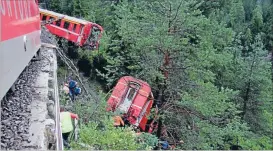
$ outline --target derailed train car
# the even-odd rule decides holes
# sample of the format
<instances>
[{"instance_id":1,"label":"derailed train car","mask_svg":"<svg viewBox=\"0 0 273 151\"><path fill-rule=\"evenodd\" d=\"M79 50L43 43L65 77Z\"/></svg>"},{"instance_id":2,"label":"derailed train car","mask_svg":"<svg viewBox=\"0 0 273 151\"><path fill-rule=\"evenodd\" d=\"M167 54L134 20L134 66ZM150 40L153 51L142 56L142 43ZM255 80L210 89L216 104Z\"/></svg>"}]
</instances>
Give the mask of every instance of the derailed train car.
<instances>
[{"instance_id":1,"label":"derailed train car","mask_svg":"<svg viewBox=\"0 0 273 151\"><path fill-rule=\"evenodd\" d=\"M4 97L7 91L11 88L13 84L27 65L31 59L36 54L39 49L41 45L40 34L41 36L41 30L39 12L38 2L35 0L0 0L0 100Z\"/></svg>"},{"instance_id":2,"label":"derailed train car","mask_svg":"<svg viewBox=\"0 0 273 151\"><path fill-rule=\"evenodd\" d=\"M108 106L107 111L114 111L118 110L127 115L126 117L130 124L140 128L143 131L148 131L150 134L153 130L153 122L148 125L149 128L147 128L148 121L148 117L150 114L154 99L151 89L150 85L148 83L130 76L125 76L121 78L120 78L115 86L111 95L107 102Z\"/></svg>"},{"instance_id":3,"label":"derailed train car","mask_svg":"<svg viewBox=\"0 0 273 151\"><path fill-rule=\"evenodd\" d=\"M83 47L90 50L97 49L99 45L100 38L102 37L103 28L99 25L95 23L73 17L68 16L51 11L44 9L40 8L40 17L41 21L46 22L44 23L49 22L53 21L54 22L45 25L48 30L53 34L66 39L69 41L73 42L77 45L81 47Z\"/></svg>"}]
</instances>

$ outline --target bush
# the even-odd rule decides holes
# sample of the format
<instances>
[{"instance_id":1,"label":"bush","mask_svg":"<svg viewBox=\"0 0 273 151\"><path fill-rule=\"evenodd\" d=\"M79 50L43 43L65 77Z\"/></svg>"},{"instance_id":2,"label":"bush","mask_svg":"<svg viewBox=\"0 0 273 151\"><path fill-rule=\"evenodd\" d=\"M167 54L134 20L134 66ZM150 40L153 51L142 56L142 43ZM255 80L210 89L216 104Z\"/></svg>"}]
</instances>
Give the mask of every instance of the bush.
<instances>
[{"instance_id":1,"label":"bush","mask_svg":"<svg viewBox=\"0 0 273 151\"><path fill-rule=\"evenodd\" d=\"M143 134L139 137L143 140L152 140L154 141L144 141L140 143L137 142L138 139L131 127L123 128L117 128L113 127L113 121L107 118L102 121L97 123L93 122L88 123L88 124L83 126L80 128L79 141L77 142L73 142L71 143L71 147L75 150L84 150L88 149L103 150L135 150L152 149L156 143L154 138L150 139L150 134Z\"/></svg>"},{"instance_id":2,"label":"bush","mask_svg":"<svg viewBox=\"0 0 273 151\"><path fill-rule=\"evenodd\" d=\"M138 140L139 145L140 143L140 148L139 146L138 150L151 150L158 145L158 138L154 135L147 133L143 133L137 138Z\"/></svg>"}]
</instances>

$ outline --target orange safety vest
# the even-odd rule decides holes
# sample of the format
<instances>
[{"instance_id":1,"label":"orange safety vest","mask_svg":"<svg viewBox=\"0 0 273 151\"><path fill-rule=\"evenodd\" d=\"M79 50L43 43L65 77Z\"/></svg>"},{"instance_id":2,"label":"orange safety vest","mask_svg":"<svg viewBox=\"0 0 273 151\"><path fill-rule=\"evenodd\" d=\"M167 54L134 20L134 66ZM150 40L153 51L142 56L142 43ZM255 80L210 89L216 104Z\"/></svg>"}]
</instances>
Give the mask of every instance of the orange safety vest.
<instances>
[{"instance_id":1,"label":"orange safety vest","mask_svg":"<svg viewBox=\"0 0 273 151\"><path fill-rule=\"evenodd\" d=\"M117 126L124 125L124 122L120 116L115 116L114 119L114 126Z\"/></svg>"}]
</instances>

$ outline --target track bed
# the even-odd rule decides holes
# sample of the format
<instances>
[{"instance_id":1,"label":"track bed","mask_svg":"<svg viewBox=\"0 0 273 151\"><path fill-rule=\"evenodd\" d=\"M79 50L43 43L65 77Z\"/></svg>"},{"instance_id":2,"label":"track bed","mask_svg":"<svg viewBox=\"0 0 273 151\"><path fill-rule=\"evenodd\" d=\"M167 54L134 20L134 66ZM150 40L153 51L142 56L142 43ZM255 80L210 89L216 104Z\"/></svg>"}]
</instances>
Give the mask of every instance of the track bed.
<instances>
[{"instance_id":1,"label":"track bed","mask_svg":"<svg viewBox=\"0 0 273 151\"><path fill-rule=\"evenodd\" d=\"M7 149L11 150L34 149L40 149L44 150L48 149L48 144L51 143L54 145L55 140L52 131L55 125L54 118L54 101L50 100L51 99L52 91L50 88L52 87L53 75L54 69L53 71L52 67L54 60L53 54L53 50L43 50L42 48L41 53L40 60L31 61L29 66L25 68L15 83L15 92L8 92L1 102L1 150L5 150Z\"/></svg>"}]
</instances>

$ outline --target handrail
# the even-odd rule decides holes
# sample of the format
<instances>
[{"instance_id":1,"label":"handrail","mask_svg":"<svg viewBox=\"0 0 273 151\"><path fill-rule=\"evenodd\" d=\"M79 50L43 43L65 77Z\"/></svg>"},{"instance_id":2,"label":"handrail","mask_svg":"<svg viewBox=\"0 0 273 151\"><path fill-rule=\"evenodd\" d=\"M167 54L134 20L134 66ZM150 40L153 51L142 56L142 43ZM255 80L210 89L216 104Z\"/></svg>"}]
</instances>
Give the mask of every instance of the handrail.
<instances>
[{"instance_id":1,"label":"handrail","mask_svg":"<svg viewBox=\"0 0 273 151\"><path fill-rule=\"evenodd\" d=\"M55 87L54 87L55 103L55 127L56 143L56 149L57 151L62 150L63 150L63 143L61 127L60 122L60 113L59 96L58 89L57 74L56 75L57 71L57 63L54 63L54 81L55 81L54 83Z\"/></svg>"}]
</instances>

